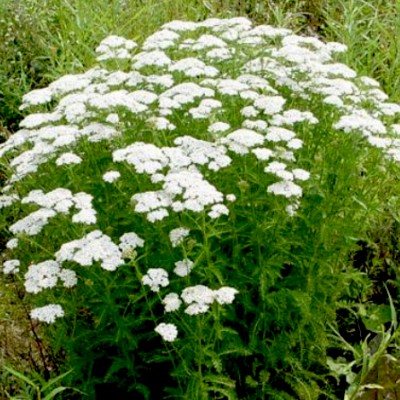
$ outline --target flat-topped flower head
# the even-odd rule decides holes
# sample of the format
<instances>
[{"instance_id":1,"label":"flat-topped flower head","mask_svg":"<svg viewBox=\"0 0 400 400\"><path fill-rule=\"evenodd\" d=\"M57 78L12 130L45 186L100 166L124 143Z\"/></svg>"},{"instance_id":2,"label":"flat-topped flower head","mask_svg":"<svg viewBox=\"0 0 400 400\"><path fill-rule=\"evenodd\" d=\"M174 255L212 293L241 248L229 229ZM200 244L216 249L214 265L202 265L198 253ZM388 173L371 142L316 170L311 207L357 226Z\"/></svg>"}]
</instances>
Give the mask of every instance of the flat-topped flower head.
<instances>
[{"instance_id":1,"label":"flat-topped flower head","mask_svg":"<svg viewBox=\"0 0 400 400\"><path fill-rule=\"evenodd\" d=\"M33 309L30 313L31 318L38 321L45 322L49 324L54 323L57 318L61 318L65 315L64 311L60 305L56 304L49 304L49 305L42 307Z\"/></svg>"},{"instance_id":2,"label":"flat-topped flower head","mask_svg":"<svg viewBox=\"0 0 400 400\"><path fill-rule=\"evenodd\" d=\"M142 282L143 284L149 286L151 291L156 292L157 292L162 288L160 287L165 287L169 285L168 272L161 268L150 268L144 276L143 275Z\"/></svg>"},{"instance_id":3,"label":"flat-topped flower head","mask_svg":"<svg viewBox=\"0 0 400 400\"><path fill-rule=\"evenodd\" d=\"M14 259L10 260L8 260L3 263L3 273L7 275L10 274L15 274L19 272L21 263L20 264L20 260Z\"/></svg>"},{"instance_id":4,"label":"flat-topped flower head","mask_svg":"<svg viewBox=\"0 0 400 400\"><path fill-rule=\"evenodd\" d=\"M67 261L72 261L83 266L90 266L96 262L100 262L101 267L106 270L111 271L115 270L124 263L121 252L117 245L112 241L110 237L104 234L99 230L95 230L86 235L81 239L71 241L63 244L59 250L55 254L57 262L61 264Z\"/></svg>"},{"instance_id":5,"label":"flat-topped flower head","mask_svg":"<svg viewBox=\"0 0 400 400\"><path fill-rule=\"evenodd\" d=\"M177 293L170 293L164 297L162 301L163 305L164 303L164 308L165 312L170 312L177 311L182 303Z\"/></svg>"},{"instance_id":6,"label":"flat-topped flower head","mask_svg":"<svg viewBox=\"0 0 400 400\"><path fill-rule=\"evenodd\" d=\"M174 342L178 335L178 331L176 325L169 323L160 323L155 329L156 332L161 335L161 336L164 340L168 342Z\"/></svg>"},{"instance_id":7,"label":"flat-topped flower head","mask_svg":"<svg viewBox=\"0 0 400 400\"><path fill-rule=\"evenodd\" d=\"M190 231L189 229L183 227L179 227L174 229L170 231L169 236L169 238L173 247L176 247L183 243L184 239L189 235Z\"/></svg>"},{"instance_id":8,"label":"flat-topped flower head","mask_svg":"<svg viewBox=\"0 0 400 400\"><path fill-rule=\"evenodd\" d=\"M193 261L192 261L189 259L185 259L180 261L175 262L175 266L174 273L179 276L182 277L189 275L194 265Z\"/></svg>"}]
</instances>

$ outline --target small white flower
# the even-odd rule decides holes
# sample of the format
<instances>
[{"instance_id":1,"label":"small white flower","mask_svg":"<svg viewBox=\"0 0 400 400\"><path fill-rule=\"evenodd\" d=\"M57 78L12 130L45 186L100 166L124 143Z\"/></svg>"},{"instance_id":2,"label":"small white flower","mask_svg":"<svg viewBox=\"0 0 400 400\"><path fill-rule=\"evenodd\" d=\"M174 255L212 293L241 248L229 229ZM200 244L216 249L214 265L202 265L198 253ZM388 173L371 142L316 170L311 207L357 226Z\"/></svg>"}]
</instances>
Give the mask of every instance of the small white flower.
<instances>
[{"instance_id":1,"label":"small white flower","mask_svg":"<svg viewBox=\"0 0 400 400\"><path fill-rule=\"evenodd\" d=\"M288 198L293 197L300 197L302 194L302 188L291 181L288 181L284 180L279 182L278 182L271 185L267 188L267 192L270 193L277 195L281 195Z\"/></svg>"},{"instance_id":2,"label":"small white flower","mask_svg":"<svg viewBox=\"0 0 400 400\"><path fill-rule=\"evenodd\" d=\"M227 123L221 122L218 122L214 123L208 127L208 132L214 134L224 132L230 129L230 125Z\"/></svg>"},{"instance_id":3,"label":"small white flower","mask_svg":"<svg viewBox=\"0 0 400 400\"><path fill-rule=\"evenodd\" d=\"M263 133L266 131L268 125L266 121L262 120L253 120L247 119L242 123L242 127L245 128Z\"/></svg>"},{"instance_id":4,"label":"small white flower","mask_svg":"<svg viewBox=\"0 0 400 400\"><path fill-rule=\"evenodd\" d=\"M278 172L285 170L287 166L286 164L281 162L273 161L266 167L265 167L264 171L267 173L271 173L275 174Z\"/></svg>"},{"instance_id":5,"label":"small white flower","mask_svg":"<svg viewBox=\"0 0 400 400\"><path fill-rule=\"evenodd\" d=\"M379 88L380 86L379 82L372 78L366 76L362 76L358 79L366 86L372 87Z\"/></svg>"},{"instance_id":6,"label":"small white flower","mask_svg":"<svg viewBox=\"0 0 400 400\"><path fill-rule=\"evenodd\" d=\"M255 107L251 106L247 106L243 108L242 108L240 112L241 114L242 115L247 118L256 117L258 116L259 112Z\"/></svg>"},{"instance_id":7,"label":"small white flower","mask_svg":"<svg viewBox=\"0 0 400 400\"><path fill-rule=\"evenodd\" d=\"M108 115L106 119L106 122L108 122L112 124L114 124L114 125L119 123L119 118L118 114L114 113L112 113Z\"/></svg>"},{"instance_id":8,"label":"small white flower","mask_svg":"<svg viewBox=\"0 0 400 400\"><path fill-rule=\"evenodd\" d=\"M368 134L386 134L387 130L385 126L381 121L377 119L372 117L367 111L363 110L358 112L354 112L349 115L345 115L341 116L338 122L333 125L333 129L342 130L346 133L350 133L356 131L358 131L362 133L366 132Z\"/></svg>"},{"instance_id":9,"label":"small white flower","mask_svg":"<svg viewBox=\"0 0 400 400\"><path fill-rule=\"evenodd\" d=\"M112 183L118 179L121 175L119 171L116 171L112 170L114 171L109 171L105 173L102 177L104 181L108 183Z\"/></svg>"},{"instance_id":10,"label":"small white flower","mask_svg":"<svg viewBox=\"0 0 400 400\"><path fill-rule=\"evenodd\" d=\"M335 95L331 95L326 97L322 100L323 102L323 103L335 106L338 108L340 108L344 106L344 102L343 101L339 96Z\"/></svg>"},{"instance_id":11,"label":"small white flower","mask_svg":"<svg viewBox=\"0 0 400 400\"><path fill-rule=\"evenodd\" d=\"M193 302L199 302L212 303L214 299L213 291L207 287L203 285L195 285L197 286L193 286L185 288L182 293L181 296L185 303L189 304Z\"/></svg>"},{"instance_id":12,"label":"small white flower","mask_svg":"<svg viewBox=\"0 0 400 400\"><path fill-rule=\"evenodd\" d=\"M264 136L252 130L246 129L239 129L230 133L225 137L220 139L221 143L226 145L232 151L239 154L246 154L249 152L249 148L259 145L262 145L265 139Z\"/></svg>"},{"instance_id":13,"label":"small white flower","mask_svg":"<svg viewBox=\"0 0 400 400\"><path fill-rule=\"evenodd\" d=\"M86 208L88 209L83 209L74 215L73 214L72 221L74 223L80 223L84 224L89 225L95 224L97 222L97 218L96 216L97 212L94 209L90 208Z\"/></svg>"},{"instance_id":14,"label":"small white flower","mask_svg":"<svg viewBox=\"0 0 400 400\"><path fill-rule=\"evenodd\" d=\"M25 117L20 123L20 127L29 129L38 127L46 123L55 122L56 122L62 118L62 114L52 113L54 114L48 113L34 113L36 114L31 114Z\"/></svg>"},{"instance_id":15,"label":"small white flower","mask_svg":"<svg viewBox=\"0 0 400 400\"><path fill-rule=\"evenodd\" d=\"M64 316L64 311L60 305L56 304L51 304L46 306L38 308L33 309L30 313L31 318L43 322L50 323L54 323L56 319Z\"/></svg>"},{"instance_id":16,"label":"small white flower","mask_svg":"<svg viewBox=\"0 0 400 400\"><path fill-rule=\"evenodd\" d=\"M265 113L263 114L271 115L276 114L282 111L283 107L287 100L280 96L262 96L255 100L254 105L257 108L263 111Z\"/></svg>"},{"instance_id":17,"label":"small white flower","mask_svg":"<svg viewBox=\"0 0 400 400\"><path fill-rule=\"evenodd\" d=\"M267 133L266 138L268 141L277 142L283 141L287 142L295 138L296 134L292 131L284 128L272 126L267 129Z\"/></svg>"},{"instance_id":18,"label":"small white flower","mask_svg":"<svg viewBox=\"0 0 400 400\"><path fill-rule=\"evenodd\" d=\"M160 334L165 341L172 342L176 339L178 335L178 331L176 325L169 323L160 323L155 329L156 332Z\"/></svg>"},{"instance_id":19,"label":"small white flower","mask_svg":"<svg viewBox=\"0 0 400 400\"><path fill-rule=\"evenodd\" d=\"M236 196L233 194L230 194L226 195L226 200L230 202L232 202L236 201Z\"/></svg>"},{"instance_id":20,"label":"small white flower","mask_svg":"<svg viewBox=\"0 0 400 400\"><path fill-rule=\"evenodd\" d=\"M136 233L132 232L129 232L124 234L120 237L120 241L119 248L124 252L130 251L136 249L136 247L143 247L144 245L144 240L139 237Z\"/></svg>"},{"instance_id":21,"label":"small white flower","mask_svg":"<svg viewBox=\"0 0 400 400\"><path fill-rule=\"evenodd\" d=\"M77 277L75 271L68 269L61 269L58 275L59 279L63 282L64 287L69 288L70 288L76 285L77 283Z\"/></svg>"},{"instance_id":22,"label":"small white flower","mask_svg":"<svg viewBox=\"0 0 400 400\"><path fill-rule=\"evenodd\" d=\"M177 293L170 293L164 297L162 301L164 305L165 312L171 312L175 311L179 309L182 302L179 297Z\"/></svg>"},{"instance_id":23,"label":"small white flower","mask_svg":"<svg viewBox=\"0 0 400 400\"><path fill-rule=\"evenodd\" d=\"M234 300L236 294L239 293L237 289L230 287L222 287L219 289L214 291L214 295L215 299L218 303L222 305L225 304L231 304Z\"/></svg>"},{"instance_id":24,"label":"small white flower","mask_svg":"<svg viewBox=\"0 0 400 400\"><path fill-rule=\"evenodd\" d=\"M167 118L161 117L152 117L148 119L148 121L155 129L160 130L168 130L172 131L176 129L176 126L170 122Z\"/></svg>"},{"instance_id":25,"label":"small white flower","mask_svg":"<svg viewBox=\"0 0 400 400\"><path fill-rule=\"evenodd\" d=\"M15 194L11 194L13 195L0 195L0 209L3 208L9 207L10 206L19 199L19 196Z\"/></svg>"},{"instance_id":26,"label":"small white flower","mask_svg":"<svg viewBox=\"0 0 400 400\"><path fill-rule=\"evenodd\" d=\"M124 264L124 260L122 258L122 254L117 245L113 243L110 237L98 230L94 230L81 239L71 241L63 244L60 249L55 255L57 260L60 264L66 261L73 261L83 266L89 266L97 261L101 261L101 267L106 270L111 271L116 270L119 266Z\"/></svg>"},{"instance_id":27,"label":"small white flower","mask_svg":"<svg viewBox=\"0 0 400 400\"><path fill-rule=\"evenodd\" d=\"M254 101L260 97L261 97L261 95L255 91L251 90L246 90L240 93L240 97L245 100L250 100L254 102Z\"/></svg>"},{"instance_id":28,"label":"small white flower","mask_svg":"<svg viewBox=\"0 0 400 400\"><path fill-rule=\"evenodd\" d=\"M63 165L80 164L82 162L82 158L73 153L69 152L68 153L64 153L60 156L58 157L56 161L56 165L60 166Z\"/></svg>"},{"instance_id":29,"label":"small white flower","mask_svg":"<svg viewBox=\"0 0 400 400\"><path fill-rule=\"evenodd\" d=\"M20 108L21 110L26 108L30 106L45 104L51 101L52 97L52 91L48 88L42 88L44 89L39 89L33 90L30 92L24 95L22 99L22 104Z\"/></svg>"},{"instance_id":30,"label":"small white flower","mask_svg":"<svg viewBox=\"0 0 400 400\"><path fill-rule=\"evenodd\" d=\"M209 214L208 215L211 219L215 219L221 216L222 215L229 215L229 210L225 205L221 204L216 204L211 207L211 211L207 213Z\"/></svg>"},{"instance_id":31,"label":"small white flower","mask_svg":"<svg viewBox=\"0 0 400 400\"><path fill-rule=\"evenodd\" d=\"M175 269L173 270L175 274L181 277L184 277L188 275L191 271L193 267L194 263L189 259L183 259L185 260L175 262Z\"/></svg>"},{"instance_id":32,"label":"small white flower","mask_svg":"<svg viewBox=\"0 0 400 400\"><path fill-rule=\"evenodd\" d=\"M15 259L11 260L8 260L3 263L3 273L6 274L15 274L19 272L20 261Z\"/></svg>"},{"instance_id":33,"label":"small white flower","mask_svg":"<svg viewBox=\"0 0 400 400\"><path fill-rule=\"evenodd\" d=\"M12 233L16 235L20 233L24 233L30 236L33 236L39 234L43 228L48 222L49 219L54 217L58 214L53 210L42 208L37 211L33 212L24 218L20 220L15 223L9 228Z\"/></svg>"},{"instance_id":34,"label":"small white flower","mask_svg":"<svg viewBox=\"0 0 400 400\"><path fill-rule=\"evenodd\" d=\"M150 268L147 272L142 278L142 283L145 285L150 286L150 290L154 292L158 292L159 291L161 287L165 287L169 285L168 275L167 271L161 268Z\"/></svg>"},{"instance_id":35,"label":"small white flower","mask_svg":"<svg viewBox=\"0 0 400 400\"><path fill-rule=\"evenodd\" d=\"M163 208L162 208L155 210L148 213L146 218L149 222L153 223L157 221L160 221L167 217L169 214L167 210Z\"/></svg>"},{"instance_id":36,"label":"small white flower","mask_svg":"<svg viewBox=\"0 0 400 400\"><path fill-rule=\"evenodd\" d=\"M162 51L158 50L138 53L132 58L133 62L133 67L136 69L140 69L147 66L164 67L170 65L172 62L170 58Z\"/></svg>"},{"instance_id":37,"label":"small white flower","mask_svg":"<svg viewBox=\"0 0 400 400\"><path fill-rule=\"evenodd\" d=\"M47 288L52 288L56 286L59 277L60 271L60 264L56 261L52 260L48 260L37 264L31 264L25 274L25 281L24 285L27 292L36 294Z\"/></svg>"},{"instance_id":38,"label":"small white flower","mask_svg":"<svg viewBox=\"0 0 400 400\"><path fill-rule=\"evenodd\" d=\"M226 48L216 48L211 50L210 50L206 53L206 57L211 58L209 59L223 60L227 60L232 58L232 54L234 53L234 50Z\"/></svg>"},{"instance_id":39,"label":"small white flower","mask_svg":"<svg viewBox=\"0 0 400 400\"><path fill-rule=\"evenodd\" d=\"M274 154L275 153L271 150L266 148L254 148L253 150L252 148L252 153L256 156L258 160L262 161L266 161L270 159Z\"/></svg>"},{"instance_id":40,"label":"small white flower","mask_svg":"<svg viewBox=\"0 0 400 400\"><path fill-rule=\"evenodd\" d=\"M172 247L176 247L183 243L184 239L189 235L190 231L190 230L186 228L180 227L181 228L177 228L170 231L169 236L170 242L171 240Z\"/></svg>"},{"instance_id":41,"label":"small white flower","mask_svg":"<svg viewBox=\"0 0 400 400\"><path fill-rule=\"evenodd\" d=\"M293 138L295 139L292 139L286 144L289 149L296 150L302 148L303 144L303 141L297 138Z\"/></svg>"},{"instance_id":42,"label":"small white flower","mask_svg":"<svg viewBox=\"0 0 400 400\"><path fill-rule=\"evenodd\" d=\"M6 244L6 248L10 249L14 249L18 247L18 242L19 242L18 238L12 238L14 239L10 239Z\"/></svg>"},{"instance_id":43,"label":"small white flower","mask_svg":"<svg viewBox=\"0 0 400 400\"><path fill-rule=\"evenodd\" d=\"M301 169L293 169L292 173L293 173L295 179L303 181L307 181L310 177L310 173L308 171Z\"/></svg>"},{"instance_id":44,"label":"small white flower","mask_svg":"<svg viewBox=\"0 0 400 400\"><path fill-rule=\"evenodd\" d=\"M295 203L287 205L285 209L289 217L294 217L297 213L297 211L300 205L298 202L295 202Z\"/></svg>"},{"instance_id":45,"label":"small white flower","mask_svg":"<svg viewBox=\"0 0 400 400\"><path fill-rule=\"evenodd\" d=\"M185 76L190 77L206 76L207 77L214 77L219 75L219 71L214 67L208 66L202 61L196 58L191 57L182 59L173 63L169 68L170 71L175 71L183 73Z\"/></svg>"},{"instance_id":46,"label":"small white flower","mask_svg":"<svg viewBox=\"0 0 400 400\"><path fill-rule=\"evenodd\" d=\"M196 315L205 313L209 310L210 306L208 303L198 303L196 302L191 304L185 309L185 313L189 315Z\"/></svg>"}]
</instances>

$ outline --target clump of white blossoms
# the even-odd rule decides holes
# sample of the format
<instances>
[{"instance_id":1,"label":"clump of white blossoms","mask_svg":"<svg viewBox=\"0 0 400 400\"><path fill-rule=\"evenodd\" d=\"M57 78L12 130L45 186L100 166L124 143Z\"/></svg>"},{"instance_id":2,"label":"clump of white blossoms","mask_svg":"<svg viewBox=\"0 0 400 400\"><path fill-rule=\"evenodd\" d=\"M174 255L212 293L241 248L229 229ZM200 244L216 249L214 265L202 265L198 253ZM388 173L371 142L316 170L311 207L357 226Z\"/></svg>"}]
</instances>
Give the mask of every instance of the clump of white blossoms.
<instances>
[{"instance_id":1,"label":"clump of white blossoms","mask_svg":"<svg viewBox=\"0 0 400 400\"><path fill-rule=\"evenodd\" d=\"M183 243L184 239L189 235L190 231L190 230L186 228L180 227L181 228L176 228L170 231L169 236L169 238L173 247L176 247Z\"/></svg>"},{"instance_id":2,"label":"clump of white blossoms","mask_svg":"<svg viewBox=\"0 0 400 400\"><path fill-rule=\"evenodd\" d=\"M143 275L142 282L143 284L149 286L151 291L155 292L159 292L161 287L165 287L169 285L169 282L168 275L167 271L161 268L150 268L144 276Z\"/></svg>"},{"instance_id":3,"label":"clump of white blossoms","mask_svg":"<svg viewBox=\"0 0 400 400\"><path fill-rule=\"evenodd\" d=\"M44 322L49 323L54 323L56 319L64 316L64 311L59 304L49 304L49 305L38 308L33 309L30 314L31 318L34 319Z\"/></svg>"},{"instance_id":4,"label":"clump of white blossoms","mask_svg":"<svg viewBox=\"0 0 400 400\"><path fill-rule=\"evenodd\" d=\"M177 328L174 324L168 323L160 323L155 329L156 332L160 334L165 341L172 342L176 339L178 335L178 331Z\"/></svg>"},{"instance_id":5,"label":"clump of white blossoms","mask_svg":"<svg viewBox=\"0 0 400 400\"><path fill-rule=\"evenodd\" d=\"M3 267L5 273L24 273L26 291L41 294L61 284L68 288L79 285L79 267L98 266L112 273L137 251L150 253L158 249L158 243L151 246L141 232L165 232L171 254L181 251L179 258L161 268L152 268L139 258L143 287L161 298L166 312L177 311L184 302L186 314L195 315L207 312L212 304L226 305L232 303L240 288L223 287L215 289L193 283L203 265L188 258L186 251L193 236L197 228L180 219L186 216L204 218L204 223L217 224L221 221L233 222L232 209L238 205L246 208L246 168L251 165L259 171L265 184L262 189L266 199L276 200L284 214L294 219L301 208L303 195L313 177L299 155L306 144L306 133L316 129L361 135L368 145L381 149L387 157L400 162L400 106L389 102L375 80L359 76L336 58L347 49L344 45L299 36L287 29L253 25L246 17L222 20L212 19L199 22L172 21L148 38L142 45L118 36L110 36L101 42L97 49L99 65L82 74L64 76L42 89L32 91L24 96L21 109L33 111L21 123L21 129L0 146L0 157L8 163L10 175L0 195L0 209L10 209L16 218L11 225ZM31 260L23 247L36 241L43 247L41 240L61 221L68 227L55 236L53 245ZM32 311L32 317L48 323L65 314L60 305L52 304ZM155 330L168 342L178 337L176 325L161 323ZM228 191L222 183L225 172L236 168L244 175L242 181L233 182ZM132 215L147 227L139 231L129 222ZM175 289L176 285L186 286L189 278L192 286ZM173 283L172 293L167 287Z\"/></svg>"}]
</instances>

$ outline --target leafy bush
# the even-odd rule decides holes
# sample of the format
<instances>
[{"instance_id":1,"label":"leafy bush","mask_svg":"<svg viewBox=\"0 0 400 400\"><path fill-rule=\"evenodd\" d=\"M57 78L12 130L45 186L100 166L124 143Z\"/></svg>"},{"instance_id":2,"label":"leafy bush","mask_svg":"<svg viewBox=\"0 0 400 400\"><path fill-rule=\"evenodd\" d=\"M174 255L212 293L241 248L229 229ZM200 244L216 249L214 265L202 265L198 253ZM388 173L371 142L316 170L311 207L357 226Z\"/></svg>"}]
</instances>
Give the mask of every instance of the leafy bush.
<instances>
[{"instance_id":1,"label":"leafy bush","mask_svg":"<svg viewBox=\"0 0 400 400\"><path fill-rule=\"evenodd\" d=\"M245 17L225 20L209 19L200 23L176 21L166 24L141 45L118 36L107 37L97 49L99 66L79 75L66 75L44 88L25 94L22 107L32 112L21 123L21 129L0 147L0 154L10 172L0 200L2 229L8 237L2 271L23 285L32 303L31 317L46 324L55 350L64 353L66 368L73 368L73 385L93 396L109 388L147 398L302 398L335 397L326 355L330 345L327 324L334 321L340 298L355 298L369 285L351 265L351 254L382 213L382 202L395 191L381 176L397 172L395 161L399 160L400 106L389 102L374 79L359 76L339 60L346 46L294 35L290 30L263 25L255 27ZM153 385L157 375L161 386Z\"/></svg>"}]
</instances>

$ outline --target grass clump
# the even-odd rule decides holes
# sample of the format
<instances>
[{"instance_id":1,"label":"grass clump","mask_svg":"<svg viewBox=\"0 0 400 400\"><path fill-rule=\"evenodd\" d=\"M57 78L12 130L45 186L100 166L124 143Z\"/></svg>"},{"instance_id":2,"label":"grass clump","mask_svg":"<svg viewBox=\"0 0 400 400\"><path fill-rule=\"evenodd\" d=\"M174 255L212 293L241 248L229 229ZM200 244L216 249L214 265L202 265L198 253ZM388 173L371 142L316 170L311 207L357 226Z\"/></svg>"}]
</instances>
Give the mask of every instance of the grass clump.
<instances>
[{"instance_id":1,"label":"grass clump","mask_svg":"<svg viewBox=\"0 0 400 400\"><path fill-rule=\"evenodd\" d=\"M30 111L18 131L0 147L0 153L7 171L7 180L0 199L2 231L7 239L3 269L9 280L23 288L32 306L30 316L46 330L54 351L63 355L70 385L95 398L106 391L145 398L280 398L334 398L343 394L347 386L335 384L335 371L327 361L327 354L337 354L339 346L332 344L330 323L340 331L335 320L341 302L360 300L371 282L353 266L351 258L385 213L384 200L389 198L396 209L398 200L390 179L398 173L400 105L388 102L377 81L360 75L341 62L347 49L344 45L295 35L291 30L264 25L254 26L245 17L194 22L172 21L140 44L112 34L97 46L97 66L79 74L70 74L23 96L22 109ZM160 378L158 387L154 385L154 374Z\"/></svg>"}]
</instances>

